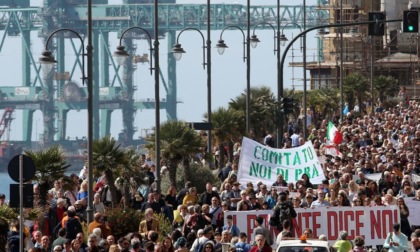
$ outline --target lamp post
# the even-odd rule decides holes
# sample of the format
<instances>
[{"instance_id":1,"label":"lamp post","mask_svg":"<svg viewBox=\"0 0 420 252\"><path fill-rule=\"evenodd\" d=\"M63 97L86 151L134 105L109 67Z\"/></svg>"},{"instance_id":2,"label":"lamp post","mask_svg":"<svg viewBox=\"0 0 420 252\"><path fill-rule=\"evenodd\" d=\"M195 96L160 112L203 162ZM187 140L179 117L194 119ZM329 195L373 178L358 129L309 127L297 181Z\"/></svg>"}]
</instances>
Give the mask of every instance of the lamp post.
<instances>
[{"instance_id":1,"label":"lamp post","mask_svg":"<svg viewBox=\"0 0 420 252\"><path fill-rule=\"evenodd\" d=\"M280 86L280 56L281 50L280 27L281 23L280 12L280 0L277 0L277 29L275 30L273 26L269 23L265 22L260 23L255 26L253 31L253 35L251 36L250 43L254 49L259 41L259 40L255 34L255 29L260 25L265 24L271 26L275 34L274 38L275 46L274 51L277 57L277 86ZM284 116L279 111L278 115L280 115L280 119L276 124L276 144L277 148L280 148L282 136L283 136L283 130ZM280 106L280 99L283 95L283 88L277 90L278 106L278 111Z\"/></svg>"},{"instance_id":2,"label":"lamp post","mask_svg":"<svg viewBox=\"0 0 420 252\"><path fill-rule=\"evenodd\" d=\"M294 38L287 46L281 58L280 67L280 85L277 87L279 88L283 87L283 69L285 60L287 53L295 41L299 38L311 31L318 29L328 28L335 27L343 27L359 25L365 25L379 23L397 22L401 22L403 20L399 19L394 19L396 20L379 20L363 22L353 23L344 23L332 24L317 26L308 29L303 31Z\"/></svg>"},{"instance_id":3,"label":"lamp post","mask_svg":"<svg viewBox=\"0 0 420 252\"><path fill-rule=\"evenodd\" d=\"M216 47L218 48L218 52L221 56L224 52L224 48L228 48L222 39L223 32L229 28L235 28L241 31L243 35L243 47L244 45L243 54L243 60L246 61L246 118L246 133L249 134L250 132L250 75L250 49L252 41L250 35L250 0L247 0L247 34L245 38L244 30L239 27L235 25L231 25L224 28L221 33L220 38Z\"/></svg>"},{"instance_id":4,"label":"lamp post","mask_svg":"<svg viewBox=\"0 0 420 252\"><path fill-rule=\"evenodd\" d=\"M339 70L340 76L340 86L339 84L340 92L340 122L343 123L343 119L344 101L344 97L343 78L343 46L343 29L344 28L340 27L340 72ZM343 23L343 2L344 1L340 0L340 23Z\"/></svg>"},{"instance_id":5,"label":"lamp post","mask_svg":"<svg viewBox=\"0 0 420 252\"><path fill-rule=\"evenodd\" d=\"M304 112L303 125L303 137L306 142L307 128L307 72L306 67L307 69L306 50L306 34L304 34L303 37L303 81L304 86L303 84L304 91L303 89L304 95L303 99L304 101L303 108ZM306 0L303 0L303 30L306 30Z\"/></svg>"},{"instance_id":6,"label":"lamp post","mask_svg":"<svg viewBox=\"0 0 420 252\"><path fill-rule=\"evenodd\" d=\"M87 211L87 222L89 223L93 221L93 168L92 161L93 163L92 155L93 151L92 147L93 141L93 84L92 75L93 71L92 58L92 54L93 48L91 44L92 25L91 24L91 0L88 0L88 30L87 34L88 38L88 44L86 48L86 53L83 49L82 57L82 78L83 84L87 83L88 96L87 100L88 120L88 154L87 152L88 160L88 203L86 211ZM54 31L50 34L46 41L45 48L42 53L42 57L38 58L41 65L45 72L51 72L53 69L53 65L57 62L52 54L48 49L49 42L56 33L64 31L70 32L76 35L79 39L83 48L84 48L84 43L82 38L80 34L75 31L71 29L66 28L62 28ZM87 58L87 75L85 72L85 55Z\"/></svg>"},{"instance_id":7,"label":"lamp post","mask_svg":"<svg viewBox=\"0 0 420 252\"><path fill-rule=\"evenodd\" d=\"M155 93L155 143L156 171L157 175L156 180L156 188L159 194L161 190L160 173L160 110L160 105L159 82L159 55L158 48L159 44L158 37L158 28L156 27L158 24L157 20L158 16L157 7L157 3L155 3L155 35L154 48L149 47L150 53L150 74L152 74L154 69ZM147 35L149 43L147 44L151 45L152 38L149 32L143 28L135 26L128 28L122 32L116 51L114 52L114 56L116 60L119 65L123 65L129 57L129 53L125 49L125 48L122 44L123 36L128 32L135 29L143 31ZM153 68L153 60L152 53L154 53L154 57L155 59Z\"/></svg>"},{"instance_id":8,"label":"lamp post","mask_svg":"<svg viewBox=\"0 0 420 252\"><path fill-rule=\"evenodd\" d=\"M208 122L210 126L208 130L207 147L208 152L212 157L212 148L211 125L212 122L211 117L212 113L211 108L211 50L210 27L210 0L207 0L207 40L205 41L204 35L199 29L193 28L188 27L180 31L177 37L176 43L172 49L175 59L179 61L181 58L183 53L186 53L179 42L179 38L184 31L191 30L197 31L201 35L202 39L203 55L203 69L206 69L207 65L207 110ZM213 168L213 161L210 161L210 168ZM205 59L207 54L207 60Z\"/></svg>"},{"instance_id":9,"label":"lamp post","mask_svg":"<svg viewBox=\"0 0 420 252\"><path fill-rule=\"evenodd\" d=\"M250 34L250 0L247 0L247 28L246 47L246 51L247 55L246 60L247 67L246 72L246 100L246 134L250 134L250 83Z\"/></svg>"},{"instance_id":10,"label":"lamp post","mask_svg":"<svg viewBox=\"0 0 420 252\"><path fill-rule=\"evenodd\" d=\"M158 0L154 0L154 36L153 49L150 47L149 49L152 56L152 50L154 53L154 65L152 64L153 56L150 57L150 63L154 67L150 67L150 74L154 69L154 73L155 111L155 138L156 176L156 189L159 194L161 192L160 159L160 99L159 66L159 31L158 24L159 20L158 9ZM115 50L114 55L117 59L117 62L122 63L127 59L129 55L122 44L122 40L125 34L129 31L134 29L138 29L144 32L148 36L149 40L149 46L152 39L148 31L140 27L130 27L123 31L120 38L119 44L116 51Z\"/></svg>"}]
</instances>

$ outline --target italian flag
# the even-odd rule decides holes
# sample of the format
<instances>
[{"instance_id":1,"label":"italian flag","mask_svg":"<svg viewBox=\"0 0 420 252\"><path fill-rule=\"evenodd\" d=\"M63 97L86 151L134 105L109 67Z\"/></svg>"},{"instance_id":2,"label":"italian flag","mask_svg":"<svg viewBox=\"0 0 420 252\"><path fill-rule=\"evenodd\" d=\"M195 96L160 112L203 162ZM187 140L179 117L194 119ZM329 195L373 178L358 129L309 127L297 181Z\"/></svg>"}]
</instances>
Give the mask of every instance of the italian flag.
<instances>
[{"instance_id":1,"label":"italian flag","mask_svg":"<svg viewBox=\"0 0 420 252\"><path fill-rule=\"evenodd\" d=\"M337 144L337 145L341 143L343 139L342 135L334 125L331 121L329 121L327 131L327 139L333 143L333 144Z\"/></svg>"},{"instance_id":2,"label":"italian flag","mask_svg":"<svg viewBox=\"0 0 420 252\"><path fill-rule=\"evenodd\" d=\"M332 144L329 140L327 140L325 145L324 148L324 154L326 155L330 155L334 157L337 156L342 157L342 155L341 153L336 146Z\"/></svg>"}]
</instances>

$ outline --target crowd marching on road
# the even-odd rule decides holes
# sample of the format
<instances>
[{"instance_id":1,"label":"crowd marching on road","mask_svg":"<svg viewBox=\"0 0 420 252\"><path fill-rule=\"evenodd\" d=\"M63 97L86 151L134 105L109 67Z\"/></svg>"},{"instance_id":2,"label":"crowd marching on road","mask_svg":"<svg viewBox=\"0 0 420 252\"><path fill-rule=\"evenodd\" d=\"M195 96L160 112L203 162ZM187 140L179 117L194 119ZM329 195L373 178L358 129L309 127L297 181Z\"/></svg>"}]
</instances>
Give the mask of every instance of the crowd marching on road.
<instances>
[{"instance_id":1,"label":"crowd marching on road","mask_svg":"<svg viewBox=\"0 0 420 252\"><path fill-rule=\"evenodd\" d=\"M83 233L81 222L86 221L87 185L83 172L78 176L72 173L71 178L81 183L72 190L62 191L62 180L57 180L49 192L51 205L48 215L48 228L37 226L28 227L29 232L25 232L25 249L34 252L42 251L49 252L121 251L196 252L232 251L243 252L269 252L287 239L299 239L298 234L310 239L326 240L329 236L308 228L298 231L300 210L313 211L321 209L346 209L382 206L395 207L399 212L398 222L389 224L392 230L384 236L384 243L372 248L384 251L408 251L410 243L413 251L420 251L420 227L409 222L410 211L406 201L420 201L420 114L420 103L412 101L388 110L378 107L370 115L362 115L349 112L342 123L336 123L334 136L342 138L338 142L331 138L331 123L326 120L315 126L309 123L309 135L307 141L311 142L320 159L325 178L321 184L312 184L308 174L304 174L295 182L287 181L281 173L270 184L259 181L239 182L241 142L234 143L234 161L225 163L217 174L222 188L216 188L209 181L204 192L199 192L191 182L185 180L185 187L179 191L172 186L164 196L152 190L155 176L153 161L148 157L143 162L142 166L150 168L149 179L150 185L141 187L130 196L137 201L131 206L143 212L145 217L138 225L138 230L133 230L124 237L114 238L112 228L106 221L106 209L112 206L112 196L105 178L98 178L94 200L94 221L88 224L87 235ZM336 239L330 241L331 247L340 252L362 252L368 249L363 236L355 235L348 230L340 229ZM291 124L289 132L284 134L282 149L298 147L306 142L298 124ZM168 235L161 232L161 224L155 217L154 213L165 213L173 224L173 231ZM9 232L8 246L11 252L19 251L18 224L12 226ZM241 230L242 219L237 219L238 214L245 211L254 215L251 230ZM265 139L253 139L265 145L273 145L273 136L268 133ZM263 210L270 211L271 217L267 218L259 215ZM5 204L5 196L0 194L0 205ZM216 162L220 152L215 148Z\"/></svg>"}]
</instances>

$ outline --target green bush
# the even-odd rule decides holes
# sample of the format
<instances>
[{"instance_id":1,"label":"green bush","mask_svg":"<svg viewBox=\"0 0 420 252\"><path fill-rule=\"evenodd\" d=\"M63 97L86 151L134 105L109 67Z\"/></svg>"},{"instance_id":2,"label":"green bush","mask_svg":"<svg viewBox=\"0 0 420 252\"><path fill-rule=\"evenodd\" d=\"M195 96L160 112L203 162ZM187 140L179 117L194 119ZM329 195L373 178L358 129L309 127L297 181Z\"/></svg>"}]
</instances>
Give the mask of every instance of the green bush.
<instances>
[{"instance_id":1,"label":"green bush","mask_svg":"<svg viewBox=\"0 0 420 252\"><path fill-rule=\"evenodd\" d=\"M110 228L113 235L115 236L116 240L126 235L131 232L138 232L140 222L143 218L143 214L139 211L129 208L123 209L118 207L116 208L110 208L106 213L108 224Z\"/></svg>"},{"instance_id":2,"label":"green bush","mask_svg":"<svg viewBox=\"0 0 420 252\"><path fill-rule=\"evenodd\" d=\"M194 163L190 163L190 168L189 177L191 182L193 186L197 188L198 192L200 193L205 191L205 186L207 182L212 182L215 187L220 188L220 182L217 177L218 172L217 170L213 171L207 166L203 166L199 164ZM183 188L185 184L184 177L184 168L181 164L177 170L177 177L176 179L177 183L178 191ZM167 173L162 177L161 186L161 190L165 195L170 185L170 183L168 173Z\"/></svg>"},{"instance_id":3,"label":"green bush","mask_svg":"<svg viewBox=\"0 0 420 252\"><path fill-rule=\"evenodd\" d=\"M387 109L393 108L397 106L399 104L400 100L398 97L394 97L394 98L387 99L387 100L382 102L383 108L389 110Z\"/></svg>"}]
</instances>

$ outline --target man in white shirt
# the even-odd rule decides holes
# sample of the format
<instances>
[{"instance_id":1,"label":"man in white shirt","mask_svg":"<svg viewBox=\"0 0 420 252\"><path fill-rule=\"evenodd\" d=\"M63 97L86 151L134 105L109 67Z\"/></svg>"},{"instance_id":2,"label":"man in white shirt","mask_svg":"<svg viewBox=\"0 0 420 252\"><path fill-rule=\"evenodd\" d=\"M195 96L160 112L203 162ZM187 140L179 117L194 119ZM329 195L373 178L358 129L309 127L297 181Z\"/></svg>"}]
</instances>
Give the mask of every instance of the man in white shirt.
<instances>
[{"instance_id":1,"label":"man in white shirt","mask_svg":"<svg viewBox=\"0 0 420 252\"><path fill-rule=\"evenodd\" d=\"M329 202L325 200L325 192L321 189L319 189L318 192L318 198L317 200L312 202L311 207L311 208L320 207L329 207L330 205L330 203Z\"/></svg>"},{"instance_id":2,"label":"man in white shirt","mask_svg":"<svg viewBox=\"0 0 420 252\"><path fill-rule=\"evenodd\" d=\"M400 227L401 227L399 223L395 223L394 225L393 223L393 231L388 234L386 239L384 243L384 248L388 248L388 252L399 252L408 251L407 238L404 234L400 232Z\"/></svg>"}]
</instances>

